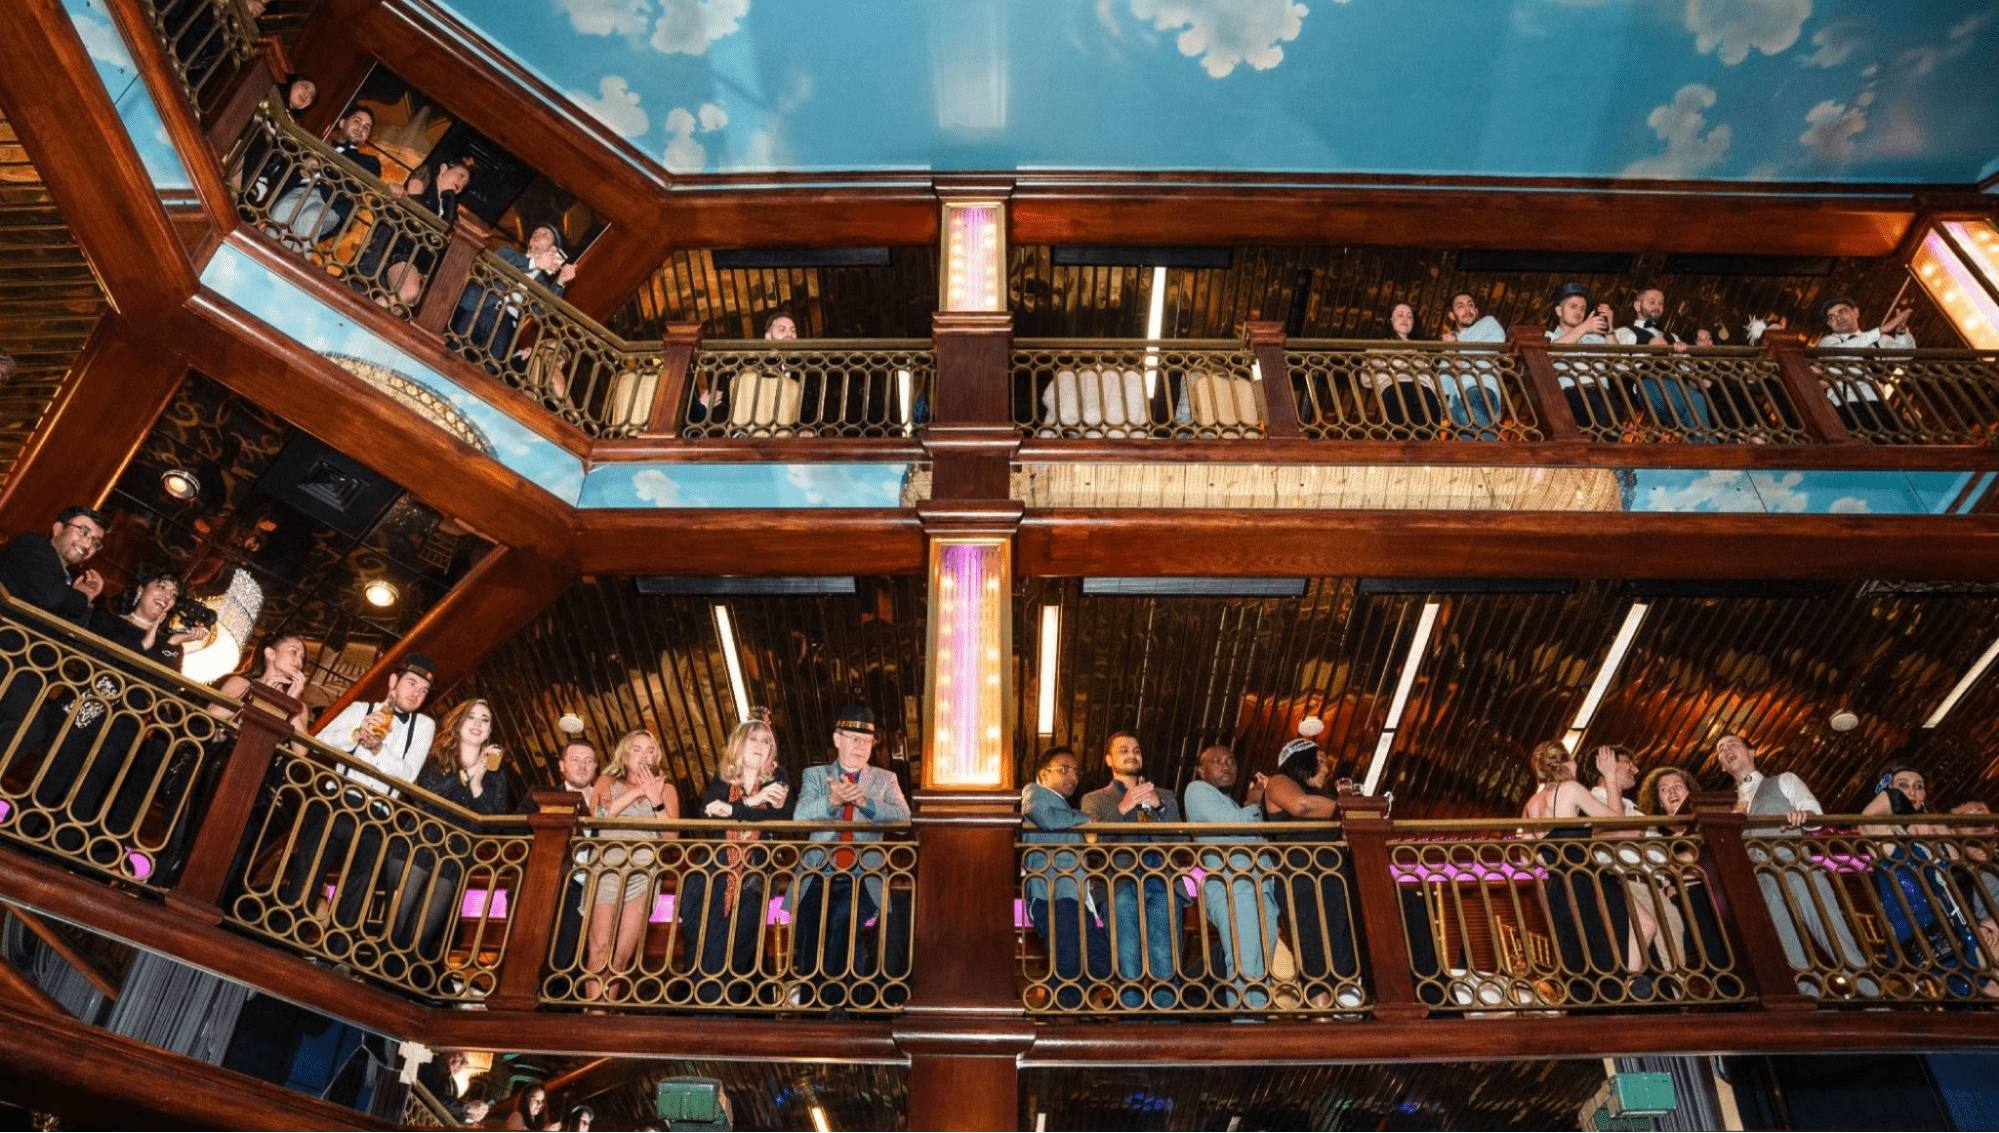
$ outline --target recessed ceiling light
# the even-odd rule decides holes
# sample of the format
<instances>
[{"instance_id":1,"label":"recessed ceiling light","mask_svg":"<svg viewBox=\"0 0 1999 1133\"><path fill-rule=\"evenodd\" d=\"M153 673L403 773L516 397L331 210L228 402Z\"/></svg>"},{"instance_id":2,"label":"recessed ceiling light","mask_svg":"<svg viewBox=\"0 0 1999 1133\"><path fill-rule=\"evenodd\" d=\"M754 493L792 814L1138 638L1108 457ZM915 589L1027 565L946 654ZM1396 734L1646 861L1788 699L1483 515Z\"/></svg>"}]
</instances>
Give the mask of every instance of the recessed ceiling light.
<instances>
[{"instance_id":1,"label":"recessed ceiling light","mask_svg":"<svg viewBox=\"0 0 1999 1133\"><path fill-rule=\"evenodd\" d=\"M399 592L395 586L385 580L377 579L367 582L363 589L364 596L370 605L379 608L387 608L394 605L399 600Z\"/></svg>"},{"instance_id":2,"label":"recessed ceiling light","mask_svg":"<svg viewBox=\"0 0 1999 1133\"><path fill-rule=\"evenodd\" d=\"M200 481L195 473L179 468L171 468L161 473L161 483L163 489L169 497L182 501L191 501L198 497L200 490Z\"/></svg>"}]
</instances>

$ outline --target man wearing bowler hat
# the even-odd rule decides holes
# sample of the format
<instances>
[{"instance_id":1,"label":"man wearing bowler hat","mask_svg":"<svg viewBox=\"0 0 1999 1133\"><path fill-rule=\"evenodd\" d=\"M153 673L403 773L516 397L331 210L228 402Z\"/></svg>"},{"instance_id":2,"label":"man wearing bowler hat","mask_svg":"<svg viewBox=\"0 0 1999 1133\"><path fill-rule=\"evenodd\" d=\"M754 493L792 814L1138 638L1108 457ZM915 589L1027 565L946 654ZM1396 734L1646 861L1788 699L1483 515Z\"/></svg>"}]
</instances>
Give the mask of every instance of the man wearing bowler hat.
<instances>
[{"instance_id":1,"label":"man wearing bowler hat","mask_svg":"<svg viewBox=\"0 0 1999 1133\"><path fill-rule=\"evenodd\" d=\"M848 843L881 842L882 834L863 830L813 832L810 841L835 844L804 851L790 897L796 947L796 968L802 976L820 979L816 994L821 1005L839 1008L851 1001L867 1006L840 986L840 982L874 976L880 956L875 945L888 929L889 916L876 916L888 907L884 879L889 857L884 851L843 848ZM895 774L869 762L879 731L872 711L854 703L840 710L832 729L836 759L804 770L795 817L799 821L887 824L906 822L911 813Z\"/></svg>"}]
</instances>

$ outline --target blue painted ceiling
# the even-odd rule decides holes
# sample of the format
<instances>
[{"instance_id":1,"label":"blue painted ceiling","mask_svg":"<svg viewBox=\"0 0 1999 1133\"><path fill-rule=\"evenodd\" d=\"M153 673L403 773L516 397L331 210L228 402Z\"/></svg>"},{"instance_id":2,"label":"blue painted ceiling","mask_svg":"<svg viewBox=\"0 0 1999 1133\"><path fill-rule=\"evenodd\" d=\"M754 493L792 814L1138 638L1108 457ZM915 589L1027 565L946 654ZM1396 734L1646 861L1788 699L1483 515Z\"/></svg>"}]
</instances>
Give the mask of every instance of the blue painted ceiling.
<instances>
[{"instance_id":1,"label":"blue painted ceiling","mask_svg":"<svg viewBox=\"0 0 1999 1133\"><path fill-rule=\"evenodd\" d=\"M671 172L1119 169L1966 183L1999 170L1999 4L1984 0L1012 0L447 0L450 11Z\"/></svg>"}]
</instances>

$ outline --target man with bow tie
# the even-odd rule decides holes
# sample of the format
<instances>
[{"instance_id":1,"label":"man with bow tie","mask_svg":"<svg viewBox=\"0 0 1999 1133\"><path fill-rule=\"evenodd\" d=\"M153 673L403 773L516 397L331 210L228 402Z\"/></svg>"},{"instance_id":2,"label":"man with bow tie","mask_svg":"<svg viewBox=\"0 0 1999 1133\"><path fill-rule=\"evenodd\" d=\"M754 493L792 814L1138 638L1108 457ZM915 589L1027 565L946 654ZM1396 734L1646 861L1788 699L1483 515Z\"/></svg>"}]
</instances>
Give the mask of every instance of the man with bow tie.
<instances>
[{"instance_id":1,"label":"man with bow tie","mask_svg":"<svg viewBox=\"0 0 1999 1133\"><path fill-rule=\"evenodd\" d=\"M1696 385L1702 381L1690 375L1677 381L1649 373L1636 381L1637 392L1646 404L1656 425L1667 432L1683 435L1690 441L1705 441L1704 433L1712 426L1707 396ZM1635 293L1632 303L1633 319L1612 332L1617 343L1628 346L1646 346L1681 354L1689 350L1689 343L1660 324L1666 307L1663 291L1656 287L1644 287Z\"/></svg>"},{"instance_id":2,"label":"man with bow tie","mask_svg":"<svg viewBox=\"0 0 1999 1133\"><path fill-rule=\"evenodd\" d=\"M330 824L316 807L308 808L299 821L300 830L281 900L295 901L331 869L341 869L336 922L349 930L359 926L369 898L375 891L403 892L393 917L395 944L412 944L432 855L414 856L406 835L390 835L393 816L388 804L372 795L398 796L398 786L344 764L330 772L351 782L347 788L332 793ZM384 701L356 701L319 728L314 737L406 787L415 781L435 738L435 721L419 711L428 697L435 671L434 661L421 652L405 656L390 678Z\"/></svg>"},{"instance_id":3,"label":"man with bow tie","mask_svg":"<svg viewBox=\"0 0 1999 1133\"><path fill-rule=\"evenodd\" d=\"M865 830L817 831L809 839L834 845L805 851L790 897L796 947L796 968L803 977L831 978L815 990L819 1004L838 1009L857 998L836 985L843 979L869 980L878 970L877 942L886 943L892 956L898 952L894 942L880 939L905 928L892 913L883 881L889 858L883 851L842 848L845 843L881 842L883 835ZM802 776L795 820L886 825L908 821L911 813L894 772L870 765L878 728L872 711L862 705L848 705L836 718L833 735L836 760L806 768ZM881 1004L883 993L872 1000Z\"/></svg>"}]
</instances>

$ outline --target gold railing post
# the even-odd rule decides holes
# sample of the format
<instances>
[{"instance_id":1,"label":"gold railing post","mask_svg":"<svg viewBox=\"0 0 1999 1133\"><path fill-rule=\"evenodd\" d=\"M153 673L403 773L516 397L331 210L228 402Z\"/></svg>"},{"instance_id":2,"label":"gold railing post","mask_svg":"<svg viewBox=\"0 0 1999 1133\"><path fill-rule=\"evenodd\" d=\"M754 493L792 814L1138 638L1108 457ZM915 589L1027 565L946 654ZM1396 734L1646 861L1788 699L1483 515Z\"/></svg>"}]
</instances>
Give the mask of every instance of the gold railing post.
<instances>
[{"instance_id":1,"label":"gold railing post","mask_svg":"<svg viewBox=\"0 0 1999 1133\"><path fill-rule=\"evenodd\" d=\"M537 810L527 817L534 836L517 891L509 894L509 928L506 955L501 959L497 989L487 1002L495 1010L530 1010L539 1000L544 962L548 954L567 888L564 877L569 867L570 844L578 824L580 795L567 790L539 788L530 791Z\"/></svg>"},{"instance_id":2,"label":"gold railing post","mask_svg":"<svg viewBox=\"0 0 1999 1133\"><path fill-rule=\"evenodd\" d=\"M1764 334L1764 344L1777 366L1786 391L1797 409L1803 430L1815 444L1846 444L1863 443L1849 432L1828 395L1825 388L1802 353L1805 343L1801 332L1777 329Z\"/></svg>"},{"instance_id":3,"label":"gold railing post","mask_svg":"<svg viewBox=\"0 0 1999 1133\"><path fill-rule=\"evenodd\" d=\"M1743 837L1748 815L1735 810L1737 796L1732 791L1696 794L1690 803L1703 846L1703 865L1713 882L1712 891L1719 914L1740 950L1738 970L1751 981L1764 1010L1774 1012L1803 1012L1816 1010L1816 1001L1800 993L1772 918L1773 914L1765 902Z\"/></svg>"},{"instance_id":4,"label":"gold railing post","mask_svg":"<svg viewBox=\"0 0 1999 1133\"><path fill-rule=\"evenodd\" d=\"M1352 795L1342 797L1338 804L1343 836L1348 846L1358 907L1354 909L1365 939L1377 1019L1389 1020L1423 1018L1429 1010L1418 1002L1408 943L1404 935L1401 903L1387 845L1394 825L1387 815L1387 801L1378 797Z\"/></svg>"},{"instance_id":5,"label":"gold railing post","mask_svg":"<svg viewBox=\"0 0 1999 1133\"><path fill-rule=\"evenodd\" d=\"M253 682L245 696L244 708L236 718L237 739L216 779L211 804L194 838L178 883L165 899L170 906L217 923L223 918L219 903L241 845L257 832L249 828L263 795L278 745L293 735L290 717L302 710L299 702L275 689Z\"/></svg>"},{"instance_id":6,"label":"gold railing post","mask_svg":"<svg viewBox=\"0 0 1999 1133\"><path fill-rule=\"evenodd\" d=\"M440 257L414 320L414 325L441 338L449 327L472 274L473 264L484 249L491 230L466 209L460 209L452 229L449 242Z\"/></svg>"},{"instance_id":7,"label":"gold railing post","mask_svg":"<svg viewBox=\"0 0 1999 1133\"><path fill-rule=\"evenodd\" d=\"M1535 325L1516 325L1508 328L1507 339L1520 358L1526 374L1525 393L1533 401L1540 421L1552 441L1577 443L1585 440L1549 358L1550 341L1545 328Z\"/></svg>"},{"instance_id":8,"label":"gold railing post","mask_svg":"<svg viewBox=\"0 0 1999 1133\"><path fill-rule=\"evenodd\" d=\"M663 357L655 397L643 432L648 435L669 436L676 435L688 397L694 363L702 342L702 323L668 323L663 344Z\"/></svg>"},{"instance_id":9,"label":"gold railing post","mask_svg":"<svg viewBox=\"0 0 1999 1133\"><path fill-rule=\"evenodd\" d=\"M1286 337L1283 323L1276 321L1250 321L1245 324L1245 341L1255 356L1260 374L1265 413L1265 435L1272 439L1298 438L1303 436L1298 416L1295 391L1291 382L1285 347Z\"/></svg>"}]
</instances>

